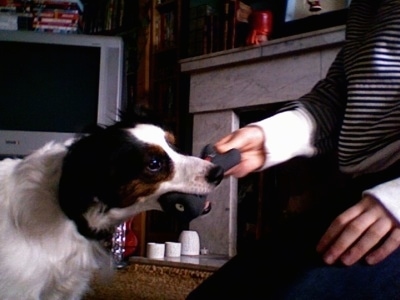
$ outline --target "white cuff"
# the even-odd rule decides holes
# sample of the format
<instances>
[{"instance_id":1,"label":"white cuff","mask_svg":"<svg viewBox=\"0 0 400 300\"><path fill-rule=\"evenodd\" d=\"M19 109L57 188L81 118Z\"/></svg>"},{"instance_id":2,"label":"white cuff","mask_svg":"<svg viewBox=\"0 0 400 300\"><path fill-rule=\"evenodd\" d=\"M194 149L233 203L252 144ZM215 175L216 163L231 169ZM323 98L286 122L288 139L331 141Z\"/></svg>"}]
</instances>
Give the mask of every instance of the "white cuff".
<instances>
[{"instance_id":1,"label":"white cuff","mask_svg":"<svg viewBox=\"0 0 400 300\"><path fill-rule=\"evenodd\" d=\"M365 191L364 190L364 194L368 194L371 195L380 201L380 202L392 215L400 224L400 177L391 181L383 183Z\"/></svg>"},{"instance_id":2,"label":"white cuff","mask_svg":"<svg viewBox=\"0 0 400 300\"><path fill-rule=\"evenodd\" d=\"M262 170L286 161L297 156L304 156L311 157L316 153L316 149L312 144L314 132L314 124L311 117L306 113L300 110L293 110L280 113L258 122L250 124L249 125L260 127L264 132L265 142L264 146L266 155L266 160L263 167L261 168Z\"/></svg>"}]
</instances>

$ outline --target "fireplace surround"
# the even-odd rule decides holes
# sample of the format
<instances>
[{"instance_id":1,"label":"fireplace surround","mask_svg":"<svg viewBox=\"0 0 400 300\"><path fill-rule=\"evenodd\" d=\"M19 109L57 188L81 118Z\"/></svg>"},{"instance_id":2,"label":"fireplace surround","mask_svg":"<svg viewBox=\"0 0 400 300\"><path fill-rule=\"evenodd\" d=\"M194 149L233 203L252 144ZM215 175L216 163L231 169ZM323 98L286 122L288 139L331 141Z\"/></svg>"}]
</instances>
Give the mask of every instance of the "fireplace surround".
<instances>
[{"instance_id":1,"label":"fireplace surround","mask_svg":"<svg viewBox=\"0 0 400 300\"><path fill-rule=\"evenodd\" d=\"M297 98L308 91L320 79L324 77L345 38L343 25L326 29L269 41L261 45L244 47L181 60L181 72L188 74L190 78L190 88L189 111L193 116L193 154L199 154L204 145L216 142L218 139L241 126L240 114L251 110L256 111ZM210 213L191 222L189 228L199 233L201 246L209 249L209 253L233 257L237 252L238 179L230 177L224 180L218 188L209 196L214 205Z\"/></svg>"}]
</instances>

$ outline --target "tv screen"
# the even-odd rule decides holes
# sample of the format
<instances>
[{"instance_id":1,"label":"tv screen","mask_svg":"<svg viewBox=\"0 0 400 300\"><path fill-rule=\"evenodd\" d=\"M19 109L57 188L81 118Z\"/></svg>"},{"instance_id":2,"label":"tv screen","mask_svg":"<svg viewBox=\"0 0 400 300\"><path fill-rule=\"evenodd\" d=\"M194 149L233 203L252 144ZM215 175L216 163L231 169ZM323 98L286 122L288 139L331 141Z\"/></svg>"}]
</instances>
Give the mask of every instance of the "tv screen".
<instances>
[{"instance_id":1,"label":"tv screen","mask_svg":"<svg viewBox=\"0 0 400 300\"><path fill-rule=\"evenodd\" d=\"M88 123L96 124L97 120L98 90L99 81L100 49L91 47L67 46L28 43L8 42L0 41L0 55L3 59L0 74L0 91L1 96L0 109L0 128L8 130L20 130L69 132L82 131Z\"/></svg>"},{"instance_id":2,"label":"tv screen","mask_svg":"<svg viewBox=\"0 0 400 300\"><path fill-rule=\"evenodd\" d=\"M83 35L66 35L50 33L22 32L0 32L0 155L24 155L28 154L50 140L63 141L80 133L84 133L88 127L97 124L110 124L118 119L118 114L122 104L123 45L120 38Z\"/></svg>"}]
</instances>

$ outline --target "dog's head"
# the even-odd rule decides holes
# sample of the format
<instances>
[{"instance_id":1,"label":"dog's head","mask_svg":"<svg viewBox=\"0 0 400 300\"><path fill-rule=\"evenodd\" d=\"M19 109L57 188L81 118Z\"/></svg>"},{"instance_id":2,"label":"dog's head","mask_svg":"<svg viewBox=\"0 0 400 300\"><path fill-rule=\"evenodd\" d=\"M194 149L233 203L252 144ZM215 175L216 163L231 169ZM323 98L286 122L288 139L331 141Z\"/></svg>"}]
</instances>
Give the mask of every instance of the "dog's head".
<instances>
[{"instance_id":1,"label":"dog's head","mask_svg":"<svg viewBox=\"0 0 400 300\"><path fill-rule=\"evenodd\" d=\"M139 119L139 122L119 122L111 126L99 129L92 134L84 137L71 144L64 160L59 189L59 196L60 206L67 216L75 222L80 233L90 238L102 238L103 234L108 234L116 225L142 211L151 210L164 210L159 201L162 196L172 192L200 195L205 195L212 191L223 178L223 169L209 162L196 157L183 155L174 150L174 140L173 135L157 126Z\"/></svg>"}]
</instances>

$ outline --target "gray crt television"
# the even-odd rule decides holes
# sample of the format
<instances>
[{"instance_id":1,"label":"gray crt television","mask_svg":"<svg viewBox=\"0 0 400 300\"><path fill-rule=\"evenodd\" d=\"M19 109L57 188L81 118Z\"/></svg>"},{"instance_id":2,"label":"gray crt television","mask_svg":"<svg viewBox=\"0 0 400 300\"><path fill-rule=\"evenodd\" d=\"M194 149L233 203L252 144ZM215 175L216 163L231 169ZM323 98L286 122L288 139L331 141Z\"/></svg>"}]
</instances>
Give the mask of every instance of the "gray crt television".
<instances>
[{"instance_id":1,"label":"gray crt television","mask_svg":"<svg viewBox=\"0 0 400 300\"><path fill-rule=\"evenodd\" d=\"M80 134L84 134L88 128L97 124L104 125L111 124L119 119L119 114L123 106L123 52L123 43L121 37L116 37L76 34L61 34L24 31L0 31L0 156L25 156L50 141L63 142Z\"/></svg>"}]
</instances>

